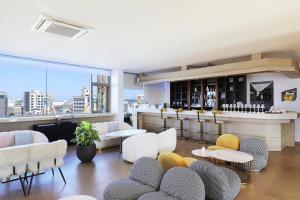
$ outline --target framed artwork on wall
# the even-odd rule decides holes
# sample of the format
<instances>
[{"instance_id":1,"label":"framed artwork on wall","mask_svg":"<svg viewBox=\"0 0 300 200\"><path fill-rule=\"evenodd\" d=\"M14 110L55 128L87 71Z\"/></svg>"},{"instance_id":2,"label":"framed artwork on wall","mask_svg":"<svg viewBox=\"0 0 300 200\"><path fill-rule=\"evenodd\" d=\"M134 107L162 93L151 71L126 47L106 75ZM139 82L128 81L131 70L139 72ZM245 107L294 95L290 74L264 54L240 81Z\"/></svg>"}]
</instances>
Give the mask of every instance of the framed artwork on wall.
<instances>
[{"instance_id":1,"label":"framed artwork on wall","mask_svg":"<svg viewBox=\"0 0 300 200\"><path fill-rule=\"evenodd\" d=\"M273 81L262 81L260 82L250 82L250 103L253 104L262 104L265 106L266 110L269 110L274 103L274 86Z\"/></svg>"},{"instance_id":2,"label":"framed artwork on wall","mask_svg":"<svg viewBox=\"0 0 300 200\"><path fill-rule=\"evenodd\" d=\"M283 91L281 97L282 97L282 101L295 101L297 98L297 88L293 88L295 89L291 89Z\"/></svg>"}]
</instances>

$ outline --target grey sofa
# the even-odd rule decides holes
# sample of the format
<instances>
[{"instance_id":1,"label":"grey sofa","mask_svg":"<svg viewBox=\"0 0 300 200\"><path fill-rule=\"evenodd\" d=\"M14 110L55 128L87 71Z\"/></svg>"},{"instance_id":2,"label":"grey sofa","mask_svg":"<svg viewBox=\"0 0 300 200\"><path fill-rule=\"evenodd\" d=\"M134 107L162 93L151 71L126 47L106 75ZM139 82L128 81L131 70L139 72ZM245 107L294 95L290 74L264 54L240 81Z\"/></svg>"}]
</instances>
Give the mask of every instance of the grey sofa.
<instances>
[{"instance_id":1,"label":"grey sofa","mask_svg":"<svg viewBox=\"0 0 300 200\"><path fill-rule=\"evenodd\" d=\"M118 180L110 184L106 187L103 195L105 200L137 200L141 195L158 190L160 185L163 174L163 168L157 160L150 158L143 157L139 159L133 164L129 178L125 179Z\"/></svg>"},{"instance_id":2,"label":"grey sofa","mask_svg":"<svg viewBox=\"0 0 300 200\"><path fill-rule=\"evenodd\" d=\"M147 193L141 196L138 200L205 200L205 190L204 185L200 177L196 173L191 170L187 168L180 167L176 167L169 170L163 177L160 188L160 191Z\"/></svg>"},{"instance_id":3,"label":"grey sofa","mask_svg":"<svg viewBox=\"0 0 300 200\"><path fill-rule=\"evenodd\" d=\"M196 161L189 167L194 171L198 173L198 174L201 178L205 186L205 191L206 197L207 199L216 200L233 200L238 194L240 190L241 181L238 175L233 171L224 167L220 167L208 162L204 161Z\"/></svg>"},{"instance_id":4,"label":"grey sofa","mask_svg":"<svg viewBox=\"0 0 300 200\"><path fill-rule=\"evenodd\" d=\"M268 151L267 144L262 140L254 138L247 138L249 139L242 140L240 146L240 151L248 153L252 155L254 159L253 158L252 167L252 171L256 171L256 172L260 171L266 167L268 162ZM249 171L250 171L250 167L249 163L239 165L243 168Z\"/></svg>"}]
</instances>

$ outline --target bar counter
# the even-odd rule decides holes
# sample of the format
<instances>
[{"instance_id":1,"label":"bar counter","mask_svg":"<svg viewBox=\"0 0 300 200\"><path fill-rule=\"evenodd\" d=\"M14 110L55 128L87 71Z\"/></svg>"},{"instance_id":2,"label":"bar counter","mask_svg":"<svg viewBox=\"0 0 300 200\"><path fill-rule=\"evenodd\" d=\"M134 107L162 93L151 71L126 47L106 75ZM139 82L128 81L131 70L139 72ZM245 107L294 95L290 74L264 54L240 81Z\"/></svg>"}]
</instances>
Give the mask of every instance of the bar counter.
<instances>
[{"instance_id":1,"label":"bar counter","mask_svg":"<svg viewBox=\"0 0 300 200\"><path fill-rule=\"evenodd\" d=\"M270 151L281 151L285 146L293 147L295 144L295 120L300 117L299 113L295 112L288 112L276 114L256 113L225 112L224 112L221 114L216 114L217 120L223 121L223 133L232 133L237 135L241 139L252 137L265 140ZM161 118L160 110L148 109L138 109L133 115L133 121L137 123L137 127L145 129L152 132L158 132L162 131L163 125L163 121ZM184 122L185 136L197 140L200 138L200 131L199 124L197 120L197 111L184 111L179 113L179 116L187 119ZM218 126L214 122L214 117L211 111L209 111L200 114L200 119L205 119L204 127L205 135L205 140L212 142L215 142L218 131ZM168 117L167 122L167 127L172 127L179 128L179 122L176 118L176 112L170 108L168 111L163 114Z\"/></svg>"}]
</instances>

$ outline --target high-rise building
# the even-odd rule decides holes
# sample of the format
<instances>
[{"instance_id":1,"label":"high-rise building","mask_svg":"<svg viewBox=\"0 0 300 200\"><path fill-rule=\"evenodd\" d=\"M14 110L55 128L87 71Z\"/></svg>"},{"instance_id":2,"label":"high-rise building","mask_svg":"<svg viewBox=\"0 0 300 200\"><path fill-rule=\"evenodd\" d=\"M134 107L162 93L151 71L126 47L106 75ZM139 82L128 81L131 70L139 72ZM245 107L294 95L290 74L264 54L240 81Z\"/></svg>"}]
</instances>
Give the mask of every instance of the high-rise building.
<instances>
[{"instance_id":1,"label":"high-rise building","mask_svg":"<svg viewBox=\"0 0 300 200\"><path fill-rule=\"evenodd\" d=\"M46 101L46 94L45 96L42 92L35 90L34 90L30 92L24 92L24 96L23 100L24 106L24 110L26 113L39 114L47 114L47 111L52 110L48 108L51 105L52 99L51 95L48 95L48 101ZM49 103L48 104L48 105L45 104Z\"/></svg>"},{"instance_id":2,"label":"high-rise building","mask_svg":"<svg viewBox=\"0 0 300 200\"><path fill-rule=\"evenodd\" d=\"M85 113L89 112L90 108L90 93L89 89L83 87L81 90L81 95L79 96L74 96L73 99L73 112L78 113L87 112Z\"/></svg>"},{"instance_id":3,"label":"high-rise building","mask_svg":"<svg viewBox=\"0 0 300 200\"><path fill-rule=\"evenodd\" d=\"M23 100L19 99L10 99L8 102L8 115L9 117L18 116L22 116L23 114Z\"/></svg>"},{"instance_id":4,"label":"high-rise building","mask_svg":"<svg viewBox=\"0 0 300 200\"><path fill-rule=\"evenodd\" d=\"M0 117L4 117L7 116L8 104L8 100L6 92L0 92Z\"/></svg>"}]
</instances>

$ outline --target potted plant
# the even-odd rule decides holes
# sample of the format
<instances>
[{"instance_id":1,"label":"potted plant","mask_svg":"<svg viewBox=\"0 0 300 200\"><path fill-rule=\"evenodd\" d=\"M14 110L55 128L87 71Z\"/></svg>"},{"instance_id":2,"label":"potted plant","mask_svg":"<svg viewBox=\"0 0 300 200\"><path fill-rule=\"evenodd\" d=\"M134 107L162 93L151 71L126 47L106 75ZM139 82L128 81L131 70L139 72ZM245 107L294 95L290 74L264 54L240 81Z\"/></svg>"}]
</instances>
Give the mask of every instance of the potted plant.
<instances>
[{"instance_id":1,"label":"potted plant","mask_svg":"<svg viewBox=\"0 0 300 200\"><path fill-rule=\"evenodd\" d=\"M77 144L76 153L77 156L81 162L90 162L95 157L96 153L96 146L94 142L95 141L100 141L99 135L97 131L93 129L92 124L92 123L84 121L83 120L78 128L77 126L75 133L75 138L72 140Z\"/></svg>"}]
</instances>

